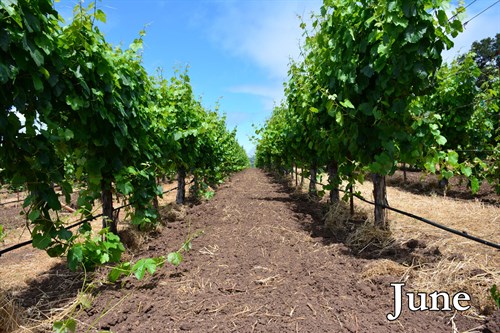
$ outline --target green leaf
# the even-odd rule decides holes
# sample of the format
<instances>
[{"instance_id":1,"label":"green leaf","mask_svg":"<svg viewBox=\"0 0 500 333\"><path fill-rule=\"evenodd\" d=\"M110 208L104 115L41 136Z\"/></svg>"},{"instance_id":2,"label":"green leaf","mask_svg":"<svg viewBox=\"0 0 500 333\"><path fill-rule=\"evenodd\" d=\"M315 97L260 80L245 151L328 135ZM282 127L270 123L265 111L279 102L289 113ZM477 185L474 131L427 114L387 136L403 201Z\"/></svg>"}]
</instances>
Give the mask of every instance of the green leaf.
<instances>
[{"instance_id":1,"label":"green leaf","mask_svg":"<svg viewBox=\"0 0 500 333\"><path fill-rule=\"evenodd\" d=\"M77 96L66 95L66 104L70 106L74 111L76 111L83 107L85 103L84 104L84 100L81 97Z\"/></svg>"},{"instance_id":2,"label":"green leaf","mask_svg":"<svg viewBox=\"0 0 500 333\"><path fill-rule=\"evenodd\" d=\"M31 53L30 51L33 60L34 60L37 66L40 67L44 64L44 57L40 51L36 50L31 51L30 49Z\"/></svg>"},{"instance_id":3,"label":"green leaf","mask_svg":"<svg viewBox=\"0 0 500 333\"><path fill-rule=\"evenodd\" d=\"M39 71L43 76L44 74L45 79L49 79L50 78L50 74L46 68L42 67L41 68L40 66Z\"/></svg>"},{"instance_id":4,"label":"green leaf","mask_svg":"<svg viewBox=\"0 0 500 333\"><path fill-rule=\"evenodd\" d=\"M44 198L46 201L49 208L53 210L60 210L61 208L61 204L58 197L55 193L54 191L49 191L44 197Z\"/></svg>"},{"instance_id":5,"label":"green leaf","mask_svg":"<svg viewBox=\"0 0 500 333\"><path fill-rule=\"evenodd\" d=\"M450 151L448 154L447 160L450 165L455 168L459 167L458 166L458 162L459 154L454 151Z\"/></svg>"},{"instance_id":6,"label":"green leaf","mask_svg":"<svg viewBox=\"0 0 500 333\"><path fill-rule=\"evenodd\" d=\"M436 171L435 163L432 161L426 161L424 165L425 169L433 173L437 172Z\"/></svg>"},{"instance_id":7,"label":"green leaf","mask_svg":"<svg viewBox=\"0 0 500 333\"><path fill-rule=\"evenodd\" d=\"M461 165L460 169L462 174L466 176L466 177L470 177L472 175L472 171L471 167L465 166L466 165Z\"/></svg>"},{"instance_id":8,"label":"green leaf","mask_svg":"<svg viewBox=\"0 0 500 333\"><path fill-rule=\"evenodd\" d=\"M335 116L335 119L338 124L342 126L343 122L343 116L341 111L338 111Z\"/></svg>"},{"instance_id":9,"label":"green leaf","mask_svg":"<svg viewBox=\"0 0 500 333\"><path fill-rule=\"evenodd\" d=\"M10 77L10 72L9 67L5 65L2 63L0 63L0 83L2 83L2 84L8 81Z\"/></svg>"},{"instance_id":10,"label":"green leaf","mask_svg":"<svg viewBox=\"0 0 500 333\"><path fill-rule=\"evenodd\" d=\"M156 270L156 265L157 267L155 260L151 258L143 258L138 261L132 268L132 270L134 274L138 280L142 280L145 274L146 270L152 275Z\"/></svg>"},{"instance_id":11,"label":"green leaf","mask_svg":"<svg viewBox=\"0 0 500 333\"><path fill-rule=\"evenodd\" d=\"M124 195L128 195L134 191L134 188L131 182L125 182L123 183L118 183L116 184L118 191Z\"/></svg>"},{"instance_id":12,"label":"green leaf","mask_svg":"<svg viewBox=\"0 0 500 333\"><path fill-rule=\"evenodd\" d=\"M64 333L75 332L77 324L76 325L76 320L69 318L69 319L62 321L58 321L54 322L53 327L54 332L57 333Z\"/></svg>"},{"instance_id":13,"label":"green leaf","mask_svg":"<svg viewBox=\"0 0 500 333\"><path fill-rule=\"evenodd\" d=\"M341 105L347 108L354 109L355 109L354 105L352 104L350 100L346 99L342 102L340 102Z\"/></svg>"},{"instance_id":14,"label":"green leaf","mask_svg":"<svg viewBox=\"0 0 500 333\"><path fill-rule=\"evenodd\" d=\"M65 228L61 228L58 232L58 237L63 240L69 240L73 235L73 233L69 230Z\"/></svg>"},{"instance_id":15,"label":"green leaf","mask_svg":"<svg viewBox=\"0 0 500 333\"><path fill-rule=\"evenodd\" d=\"M100 21L104 23L106 23L106 15L101 9L97 9L95 13L95 16L96 20Z\"/></svg>"},{"instance_id":16,"label":"green leaf","mask_svg":"<svg viewBox=\"0 0 500 333\"><path fill-rule=\"evenodd\" d=\"M451 179L449 178L453 177L454 173L452 171L446 170L441 170L441 175L446 179Z\"/></svg>"},{"instance_id":17,"label":"green leaf","mask_svg":"<svg viewBox=\"0 0 500 333\"><path fill-rule=\"evenodd\" d=\"M60 257L65 251L67 247L61 244L58 244L46 250L47 254L51 257Z\"/></svg>"},{"instance_id":18,"label":"green leaf","mask_svg":"<svg viewBox=\"0 0 500 333\"><path fill-rule=\"evenodd\" d=\"M441 26L445 26L447 23L448 19L445 11L443 10L438 10L437 13L438 21Z\"/></svg>"},{"instance_id":19,"label":"green leaf","mask_svg":"<svg viewBox=\"0 0 500 333\"><path fill-rule=\"evenodd\" d=\"M169 253L167 257L167 261L173 265L176 266L181 265L179 264L183 261L183 257L181 253L177 252L171 252L173 253Z\"/></svg>"},{"instance_id":20,"label":"green leaf","mask_svg":"<svg viewBox=\"0 0 500 333\"><path fill-rule=\"evenodd\" d=\"M383 44L380 44L377 49L377 53L382 56L388 53L388 46Z\"/></svg>"},{"instance_id":21,"label":"green leaf","mask_svg":"<svg viewBox=\"0 0 500 333\"><path fill-rule=\"evenodd\" d=\"M447 141L447 140L444 136L440 135L436 138L436 142L440 145L445 145Z\"/></svg>"},{"instance_id":22,"label":"green leaf","mask_svg":"<svg viewBox=\"0 0 500 333\"><path fill-rule=\"evenodd\" d=\"M38 219L41 213L39 210L32 210L28 215L28 219L33 222Z\"/></svg>"},{"instance_id":23,"label":"green leaf","mask_svg":"<svg viewBox=\"0 0 500 333\"><path fill-rule=\"evenodd\" d=\"M106 263L110 261L110 257L108 253L101 253L99 259L99 263L102 264Z\"/></svg>"},{"instance_id":24,"label":"green leaf","mask_svg":"<svg viewBox=\"0 0 500 333\"><path fill-rule=\"evenodd\" d=\"M74 138L74 133L70 129L66 129L64 132L64 136L66 141L68 141Z\"/></svg>"},{"instance_id":25,"label":"green leaf","mask_svg":"<svg viewBox=\"0 0 500 333\"><path fill-rule=\"evenodd\" d=\"M479 190L480 186L479 181L476 177L472 177L471 182L471 190L473 194L477 193Z\"/></svg>"},{"instance_id":26,"label":"green leaf","mask_svg":"<svg viewBox=\"0 0 500 333\"><path fill-rule=\"evenodd\" d=\"M108 280L113 283L117 281L122 275L128 276L132 274L130 262L125 262L119 265L118 265L111 270L108 275Z\"/></svg>"},{"instance_id":27,"label":"green leaf","mask_svg":"<svg viewBox=\"0 0 500 333\"><path fill-rule=\"evenodd\" d=\"M183 135L181 132L175 132L174 135L174 140L177 141L184 136Z\"/></svg>"},{"instance_id":28,"label":"green leaf","mask_svg":"<svg viewBox=\"0 0 500 333\"><path fill-rule=\"evenodd\" d=\"M499 309L500 309L500 292L497 291L497 286L498 285L494 284L493 285L490 289L490 294L494 302Z\"/></svg>"},{"instance_id":29,"label":"green leaf","mask_svg":"<svg viewBox=\"0 0 500 333\"><path fill-rule=\"evenodd\" d=\"M42 91L43 89L43 84L41 80L38 76L37 74L33 74L32 76L34 87L36 91Z\"/></svg>"},{"instance_id":30,"label":"green leaf","mask_svg":"<svg viewBox=\"0 0 500 333\"><path fill-rule=\"evenodd\" d=\"M76 271L76 269L80 267L83 261L83 249L81 244L77 244L70 248L67 255L68 265L71 271Z\"/></svg>"},{"instance_id":31,"label":"green leaf","mask_svg":"<svg viewBox=\"0 0 500 333\"><path fill-rule=\"evenodd\" d=\"M192 248L192 242L190 241L186 241L188 242L184 242L183 246L182 244L182 249L187 252L189 252Z\"/></svg>"},{"instance_id":32,"label":"green leaf","mask_svg":"<svg viewBox=\"0 0 500 333\"><path fill-rule=\"evenodd\" d=\"M32 239L32 243L33 247L43 250L47 248L52 242L52 240L49 234L47 233L41 234L37 233L33 235Z\"/></svg>"}]
</instances>

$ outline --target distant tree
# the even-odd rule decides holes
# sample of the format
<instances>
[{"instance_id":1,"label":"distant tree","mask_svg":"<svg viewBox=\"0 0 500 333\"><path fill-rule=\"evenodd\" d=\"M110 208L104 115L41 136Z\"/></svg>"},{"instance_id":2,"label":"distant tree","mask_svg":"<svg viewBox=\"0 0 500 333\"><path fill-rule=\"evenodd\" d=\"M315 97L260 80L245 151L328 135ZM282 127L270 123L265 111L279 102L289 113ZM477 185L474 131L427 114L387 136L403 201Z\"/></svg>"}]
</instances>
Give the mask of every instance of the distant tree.
<instances>
[{"instance_id":1,"label":"distant tree","mask_svg":"<svg viewBox=\"0 0 500 333\"><path fill-rule=\"evenodd\" d=\"M497 77L500 73L500 33L497 33L495 37L491 37L485 38L479 41L475 41L471 46L470 52L474 52L474 59L478 67L482 73L478 80L477 84L479 87L485 82L489 80L489 77L497 75ZM465 59L466 55L464 55L460 58L460 62Z\"/></svg>"}]
</instances>

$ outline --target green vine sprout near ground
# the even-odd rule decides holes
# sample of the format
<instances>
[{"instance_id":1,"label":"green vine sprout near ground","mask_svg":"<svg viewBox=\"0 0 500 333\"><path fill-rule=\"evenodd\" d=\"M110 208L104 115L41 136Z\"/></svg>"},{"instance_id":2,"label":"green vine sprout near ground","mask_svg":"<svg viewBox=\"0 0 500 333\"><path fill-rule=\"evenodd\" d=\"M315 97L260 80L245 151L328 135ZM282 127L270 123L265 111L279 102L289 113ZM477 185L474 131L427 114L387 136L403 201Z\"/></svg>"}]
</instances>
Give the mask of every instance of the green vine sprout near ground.
<instances>
[{"instance_id":1,"label":"green vine sprout near ground","mask_svg":"<svg viewBox=\"0 0 500 333\"><path fill-rule=\"evenodd\" d=\"M192 245L192 241L203 234L202 229L193 234L189 233L187 238L178 250L168 254L166 258L163 256L152 258L143 258L139 260L134 264L127 262L122 263L111 269L108 275L108 280L113 283L123 276L127 277L133 274L138 280L142 280L147 272L151 275L153 275L157 269L162 267L167 262L168 262L175 266L180 265L184 259L182 253L191 251Z\"/></svg>"},{"instance_id":2,"label":"green vine sprout near ground","mask_svg":"<svg viewBox=\"0 0 500 333\"><path fill-rule=\"evenodd\" d=\"M74 318L81 310L90 308L92 304L92 292L95 286L93 282L87 283L87 279L88 275L84 265L82 265L84 272L84 279L80 290L75 300L61 313L56 317L53 323L53 331L57 333L62 333L75 332L77 324Z\"/></svg>"},{"instance_id":3,"label":"green vine sprout near ground","mask_svg":"<svg viewBox=\"0 0 500 333\"><path fill-rule=\"evenodd\" d=\"M1 244L4 240L6 236L6 233L4 232L4 228L1 224L0 227L0 242Z\"/></svg>"},{"instance_id":4,"label":"green vine sprout near ground","mask_svg":"<svg viewBox=\"0 0 500 333\"><path fill-rule=\"evenodd\" d=\"M92 292L95 285L93 282L87 284L85 279L82 288L74 302L62 313L56 319L53 324L52 328L54 333L65 333L76 332L77 328L77 323L76 318L82 310L89 309L92 305L93 299ZM96 325L103 317L128 298L129 294L127 294L115 303L104 310L93 323L89 324L85 332L89 332L92 328L96 329ZM103 330L99 332L111 332L109 331Z\"/></svg>"},{"instance_id":5,"label":"green vine sprout near ground","mask_svg":"<svg viewBox=\"0 0 500 333\"><path fill-rule=\"evenodd\" d=\"M490 292L491 296L493 300L499 309L500 309L500 290L497 289L497 285L495 284L491 287Z\"/></svg>"},{"instance_id":6,"label":"green vine sprout near ground","mask_svg":"<svg viewBox=\"0 0 500 333\"><path fill-rule=\"evenodd\" d=\"M134 263L130 262L124 262L112 268L107 277L109 282L114 283L118 281L121 277L126 277L134 275L138 280L142 280L148 272L152 276L159 268L163 267L167 261L176 267L180 265L184 259L182 254L189 252L192 248L192 241L200 236L204 233L201 229L192 234L189 230L187 237L178 250L170 253L166 257L162 256L151 258L143 258ZM56 319L53 324L53 331L57 333L63 333L76 332L77 326L77 321L73 318L77 317L79 310L88 309L92 306L92 291L94 287L94 283L86 283L86 273L82 288L74 302L61 314ZM123 301L126 298L122 298L119 302L102 313L98 318L88 329L88 331L113 308ZM105 254L104 251L95 251L92 259L95 260L99 254ZM106 241L100 242L103 244L109 241L109 237ZM81 263L85 273L85 264ZM91 238L87 238L87 242Z\"/></svg>"}]
</instances>

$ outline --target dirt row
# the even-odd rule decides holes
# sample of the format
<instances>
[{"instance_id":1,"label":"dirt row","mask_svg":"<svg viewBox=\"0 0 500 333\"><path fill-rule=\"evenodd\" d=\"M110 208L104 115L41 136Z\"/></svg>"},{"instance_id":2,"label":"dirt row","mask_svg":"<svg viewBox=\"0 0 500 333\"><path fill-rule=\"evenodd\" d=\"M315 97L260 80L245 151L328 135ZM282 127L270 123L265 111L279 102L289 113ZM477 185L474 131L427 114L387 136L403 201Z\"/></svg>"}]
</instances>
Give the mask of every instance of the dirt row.
<instances>
[{"instance_id":1,"label":"dirt row","mask_svg":"<svg viewBox=\"0 0 500 333\"><path fill-rule=\"evenodd\" d=\"M159 256L178 249L186 238L198 232L204 233L193 241L193 248L179 267L165 266L153 277L139 282L132 278L127 278L114 285L105 282L106 268L98 271L94 277L68 271L63 260L47 258L46 254L28 247L7 254L0 258L0 315L16 314L21 327L18 332L50 332L53 320L77 318L77 331L141 332L150 330L164 332L420 332L500 332L500 311L494 313L485 320L468 312L409 312L406 307L398 320L389 323L385 316L393 310L393 289L389 284L406 278L408 266L415 258L438 261L424 265L427 271L446 263L448 255L434 250L436 244L443 251L446 242L433 242L431 237L423 237L419 225L410 228L411 223L399 221L393 226L397 233L411 230L407 238L417 242L418 248L396 247L397 252L380 257L370 256L366 249L360 255L344 244L342 238L324 229L325 204L308 200L307 195L299 194L260 170L250 169L236 175L219 189L213 200L178 211L169 211L173 193L163 200L162 217L168 224L161 231L146 237L131 233L125 241L132 245L124 259L134 261L142 257ZM396 202L422 202L429 207L436 205L431 179L418 179L409 174L409 184L393 179L394 185L419 195L417 199L401 197ZM3 207L1 219L9 232L8 243L16 242L16 232L22 233L23 218L17 215L18 207ZM498 265L482 270L463 264L459 275L471 280L500 269ZM483 253L487 261L498 257L480 247L477 253ZM469 225L473 233L483 234L480 228ZM10 308L2 303L5 294L9 304L17 305ZM487 238L495 239L495 230L490 230ZM418 213L419 207L412 206L406 209ZM452 249L453 258L459 258L457 249ZM444 211L438 220L445 221L447 216ZM411 291L413 279L404 288ZM463 206L468 212L474 204ZM489 221L491 216L479 214ZM428 249L419 247L428 243ZM487 210L479 204L480 211Z\"/></svg>"},{"instance_id":2,"label":"dirt row","mask_svg":"<svg viewBox=\"0 0 500 333\"><path fill-rule=\"evenodd\" d=\"M190 331L197 332L458 332L479 328L483 323L477 319L464 316L457 312L411 312L404 308L398 320L389 323L385 315L394 311L393 290L390 283L399 281L400 277L387 275L368 280L363 279L362 272L371 260L359 257L323 229L322 212L302 197L291 193L287 187L257 169L248 169L236 175L219 189L212 200L191 208L183 221L171 223L155 238L151 239L133 259L163 255L178 248L186 237L200 230L204 234L193 241L193 248L179 268L165 267L151 278L141 281L128 278L116 285L98 284L91 292L92 306L75 314L81 331L141 332L145 331L172 332Z\"/></svg>"}]
</instances>

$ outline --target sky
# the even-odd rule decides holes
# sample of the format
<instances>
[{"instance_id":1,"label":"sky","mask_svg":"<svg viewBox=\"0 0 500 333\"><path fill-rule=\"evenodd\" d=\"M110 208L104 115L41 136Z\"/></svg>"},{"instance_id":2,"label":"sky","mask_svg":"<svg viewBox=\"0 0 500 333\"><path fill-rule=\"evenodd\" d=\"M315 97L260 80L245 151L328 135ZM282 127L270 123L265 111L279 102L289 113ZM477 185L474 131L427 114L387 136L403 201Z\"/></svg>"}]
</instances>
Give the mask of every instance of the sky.
<instances>
[{"instance_id":1,"label":"sky","mask_svg":"<svg viewBox=\"0 0 500 333\"><path fill-rule=\"evenodd\" d=\"M262 126L271 113L274 105L283 99L283 84L287 78L287 67L291 58L298 59L302 34L300 16L307 23L311 13L319 11L322 1L308 0L101 0L96 5L107 14L107 22L101 29L109 43L126 47L138 36L140 30L145 29L143 57L144 66L150 75L154 74L157 68L162 68L165 77L173 76L174 69L189 66L189 73L194 92L206 108L213 109L219 103L221 112L226 114L228 129L237 128L237 139L251 157L256 148L249 138L254 135L253 125ZM500 31L500 0L469 0L464 3L470 5L467 9L465 20L472 19L466 26L464 32L455 39L455 47L442 55L449 63L456 55L468 51L473 41L493 36ZM71 19L75 0L61 0L55 6L65 20ZM490 5L494 6L475 18L472 18Z\"/></svg>"}]
</instances>

